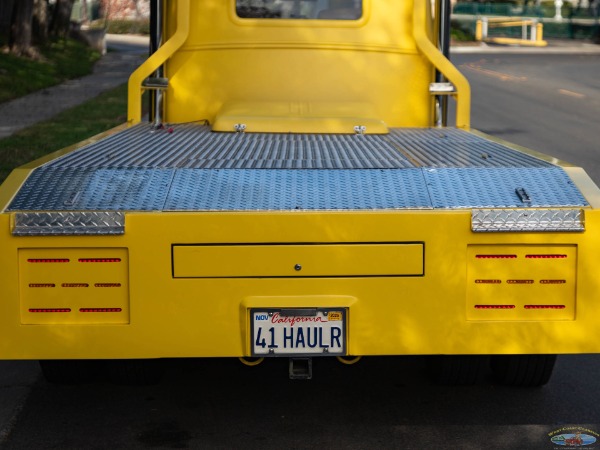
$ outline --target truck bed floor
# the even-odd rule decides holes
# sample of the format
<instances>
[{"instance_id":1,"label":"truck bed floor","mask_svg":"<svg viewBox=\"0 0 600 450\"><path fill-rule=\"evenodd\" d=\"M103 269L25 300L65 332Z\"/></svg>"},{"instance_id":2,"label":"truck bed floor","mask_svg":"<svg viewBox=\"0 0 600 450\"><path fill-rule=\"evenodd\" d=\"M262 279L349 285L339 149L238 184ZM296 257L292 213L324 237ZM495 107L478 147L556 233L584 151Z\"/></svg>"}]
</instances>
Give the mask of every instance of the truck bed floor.
<instances>
[{"instance_id":1,"label":"truck bed floor","mask_svg":"<svg viewBox=\"0 0 600 450\"><path fill-rule=\"evenodd\" d=\"M214 133L208 126L193 124L176 125L156 131L147 124L141 124L112 135L35 169L8 208L13 211L130 210L150 211L357 210L551 207L586 206L586 201L561 167L466 131L455 129L391 129L387 135L328 135L245 133ZM531 200L526 205L515 192L524 188Z\"/></svg>"}]
</instances>

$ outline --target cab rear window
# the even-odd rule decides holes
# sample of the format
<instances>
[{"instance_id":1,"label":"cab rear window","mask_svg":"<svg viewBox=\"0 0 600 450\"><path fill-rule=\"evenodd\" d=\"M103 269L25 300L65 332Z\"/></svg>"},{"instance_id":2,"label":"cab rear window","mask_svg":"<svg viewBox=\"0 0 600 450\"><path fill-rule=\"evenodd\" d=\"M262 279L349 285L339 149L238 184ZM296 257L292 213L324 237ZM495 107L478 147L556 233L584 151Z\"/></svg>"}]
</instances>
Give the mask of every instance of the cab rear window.
<instances>
[{"instance_id":1,"label":"cab rear window","mask_svg":"<svg viewBox=\"0 0 600 450\"><path fill-rule=\"evenodd\" d=\"M300 19L323 20L357 20L361 18L363 14L363 9L362 0L236 0L236 10L238 17L243 18L274 19Z\"/></svg>"}]
</instances>

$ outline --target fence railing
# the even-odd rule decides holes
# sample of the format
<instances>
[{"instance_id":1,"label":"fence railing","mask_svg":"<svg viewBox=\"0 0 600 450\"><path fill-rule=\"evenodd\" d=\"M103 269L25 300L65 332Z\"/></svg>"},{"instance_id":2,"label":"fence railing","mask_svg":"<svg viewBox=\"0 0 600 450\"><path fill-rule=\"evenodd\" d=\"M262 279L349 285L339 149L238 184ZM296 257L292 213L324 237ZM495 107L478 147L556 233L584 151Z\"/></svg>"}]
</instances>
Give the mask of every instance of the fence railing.
<instances>
[{"instance_id":1,"label":"fence railing","mask_svg":"<svg viewBox=\"0 0 600 450\"><path fill-rule=\"evenodd\" d=\"M545 0L538 4L527 3L465 2L458 2L453 9L453 20L457 21L463 29L468 29L474 36L477 31L475 22L483 17L500 17L517 19L536 19L543 24L543 33L546 38L570 38L581 39L600 38L600 26L599 22L600 0L591 3L591 7L581 7L564 0L559 10L554 0ZM498 27L488 29L488 37L500 37L521 38L522 33L518 26L502 28ZM557 16L563 18L557 20Z\"/></svg>"}]
</instances>

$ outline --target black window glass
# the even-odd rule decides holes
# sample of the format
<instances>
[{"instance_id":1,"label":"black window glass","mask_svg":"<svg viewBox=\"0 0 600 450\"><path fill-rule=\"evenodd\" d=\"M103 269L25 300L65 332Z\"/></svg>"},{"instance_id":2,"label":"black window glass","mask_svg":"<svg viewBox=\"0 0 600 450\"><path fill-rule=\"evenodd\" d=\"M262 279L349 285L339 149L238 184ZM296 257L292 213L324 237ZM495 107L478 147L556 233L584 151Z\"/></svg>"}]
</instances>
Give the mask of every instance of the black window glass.
<instances>
[{"instance_id":1,"label":"black window glass","mask_svg":"<svg viewBox=\"0 0 600 450\"><path fill-rule=\"evenodd\" d=\"M306 19L337 20L356 20L361 18L363 13L362 0L236 0L236 7L237 15L241 18L284 19Z\"/></svg>"}]
</instances>

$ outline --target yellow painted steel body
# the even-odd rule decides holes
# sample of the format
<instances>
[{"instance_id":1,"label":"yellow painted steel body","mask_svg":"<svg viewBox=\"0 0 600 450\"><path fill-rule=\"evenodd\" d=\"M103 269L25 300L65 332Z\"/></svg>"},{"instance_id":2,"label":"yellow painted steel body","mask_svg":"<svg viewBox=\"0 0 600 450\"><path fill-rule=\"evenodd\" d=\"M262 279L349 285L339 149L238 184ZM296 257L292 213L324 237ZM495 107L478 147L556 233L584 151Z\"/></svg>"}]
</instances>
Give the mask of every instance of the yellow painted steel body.
<instances>
[{"instance_id":1,"label":"yellow painted steel body","mask_svg":"<svg viewBox=\"0 0 600 450\"><path fill-rule=\"evenodd\" d=\"M348 354L356 355L555 353L587 353L600 351L600 279L594 274L600 246L597 230L600 226L600 193L580 169L567 169L592 206L585 210L586 231L581 233L473 233L470 228L471 210L439 211L335 212L260 212L126 213L126 233L121 236L73 236L23 237L11 236L11 214L0 214L0 225L3 230L0 272L3 300L0 304L0 357L7 359L184 357L250 356L250 307L269 308L347 307ZM274 264L271 251L256 253L256 262L240 278L199 272L174 276L174 246L229 245L232 264L243 264L246 250L236 253L236 247L290 245L288 259L275 259L285 271L291 262L302 264L308 271L323 247L325 257L343 262L348 249L357 243L394 248L407 244L408 254L391 253L394 260L383 260L387 253L361 252L357 266L386 268L398 266L395 276L331 275L325 266L306 276L301 272L272 276L263 271ZM25 294L31 283L107 283L122 282L128 299L108 294L101 304L74 297L61 302L32 303ZM27 308L121 307L126 312L121 323L111 323L110 313L100 313L101 318L92 324L83 313L64 323L31 323ZM490 297L473 298L474 280L485 277L503 280L522 278L534 280L533 285L502 286L508 293L496 302L512 301L518 306L512 310L473 310L475 303L489 303ZM109 258L119 257L126 266L118 271L110 264L98 264L97 269L74 272L64 265L42 278L23 269L28 259ZM537 259L524 271L510 259L492 260L492 270L475 256L493 254L566 254L569 260ZM524 304L545 305L562 299L546 295L556 286L539 284L541 279L564 279L571 293L565 297L566 309L551 310L523 309ZM417 270L403 258L423 261L422 271ZM306 256L304 245L320 244ZM3 195L10 184L1 188Z\"/></svg>"},{"instance_id":2,"label":"yellow painted steel body","mask_svg":"<svg viewBox=\"0 0 600 450\"><path fill-rule=\"evenodd\" d=\"M348 307L348 353L356 355L518 353L585 353L598 351L600 307L597 300L600 285L589 269L594 267L600 245L590 242L589 234L521 235L473 235L469 230L469 212L437 213L420 213L301 214L131 214L127 216L128 235L121 237L93 237L11 238L5 243L1 261L3 297L13 301L2 301L0 320L2 335L0 354L1 358L106 358L240 356L250 354L249 307ZM238 242L243 228L246 242L284 242L306 240L316 242L373 241L372 223L377 223L377 238L392 241L422 239L426 241L424 276L389 277L257 278L173 278L171 252L173 239L180 243ZM60 254L62 248L129 248L129 300L130 320L128 324L97 323L27 324L21 322L20 292L18 267L15 263L20 247L40 249L37 254ZM520 311L518 320L507 319L505 311L491 311L486 319L470 317L473 312L467 293L468 244L515 246L577 245L577 276L570 276L567 281L577 285L577 302L568 319L559 311ZM546 299L528 293L529 286L518 286L531 303L546 303ZM587 214L588 228L598 227L597 214ZM500 272L495 275L503 280L512 275ZM2 216L3 228L8 229L7 216ZM528 277L539 281L540 276L529 272ZM44 307L70 306L50 303Z\"/></svg>"},{"instance_id":3,"label":"yellow painted steel body","mask_svg":"<svg viewBox=\"0 0 600 450\"><path fill-rule=\"evenodd\" d=\"M5 210L31 171L64 151L16 170L0 188L0 321L0 359L137 358L174 357L242 357L251 355L250 308L346 308L348 355L595 353L600 351L600 278L594 273L600 249L600 192L580 168L565 168L590 205L585 208L585 233L472 233L470 209L442 210L355 211L153 212L125 211L125 234L112 236L14 236L14 213ZM236 17L233 0L177 1L167 2L167 43L130 78L130 123L140 122L142 81L166 60L167 66L166 118L173 122L207 120L226 132L242 118L250 131L272 131L351 132L349 125L367 125L367 132L398 126L425 127L433 123L433 106L429 88L436 67L455 85L458 102L457 126L469 128L469 88L463 76L433 47L429 25L430 16L427 1L364 0L364 15L359 21L273 21L243 20ZM527 263L527 255L555 254L566 258L541 258ZM517 260L479 256L514 254ZM514 306L507 309L475 308L493 305ZM501 280L498 285L477 280ZM525 308L543 305L557 309ZM508 283L525 279L533 283Z\"/></svg>"}]
</instances>

